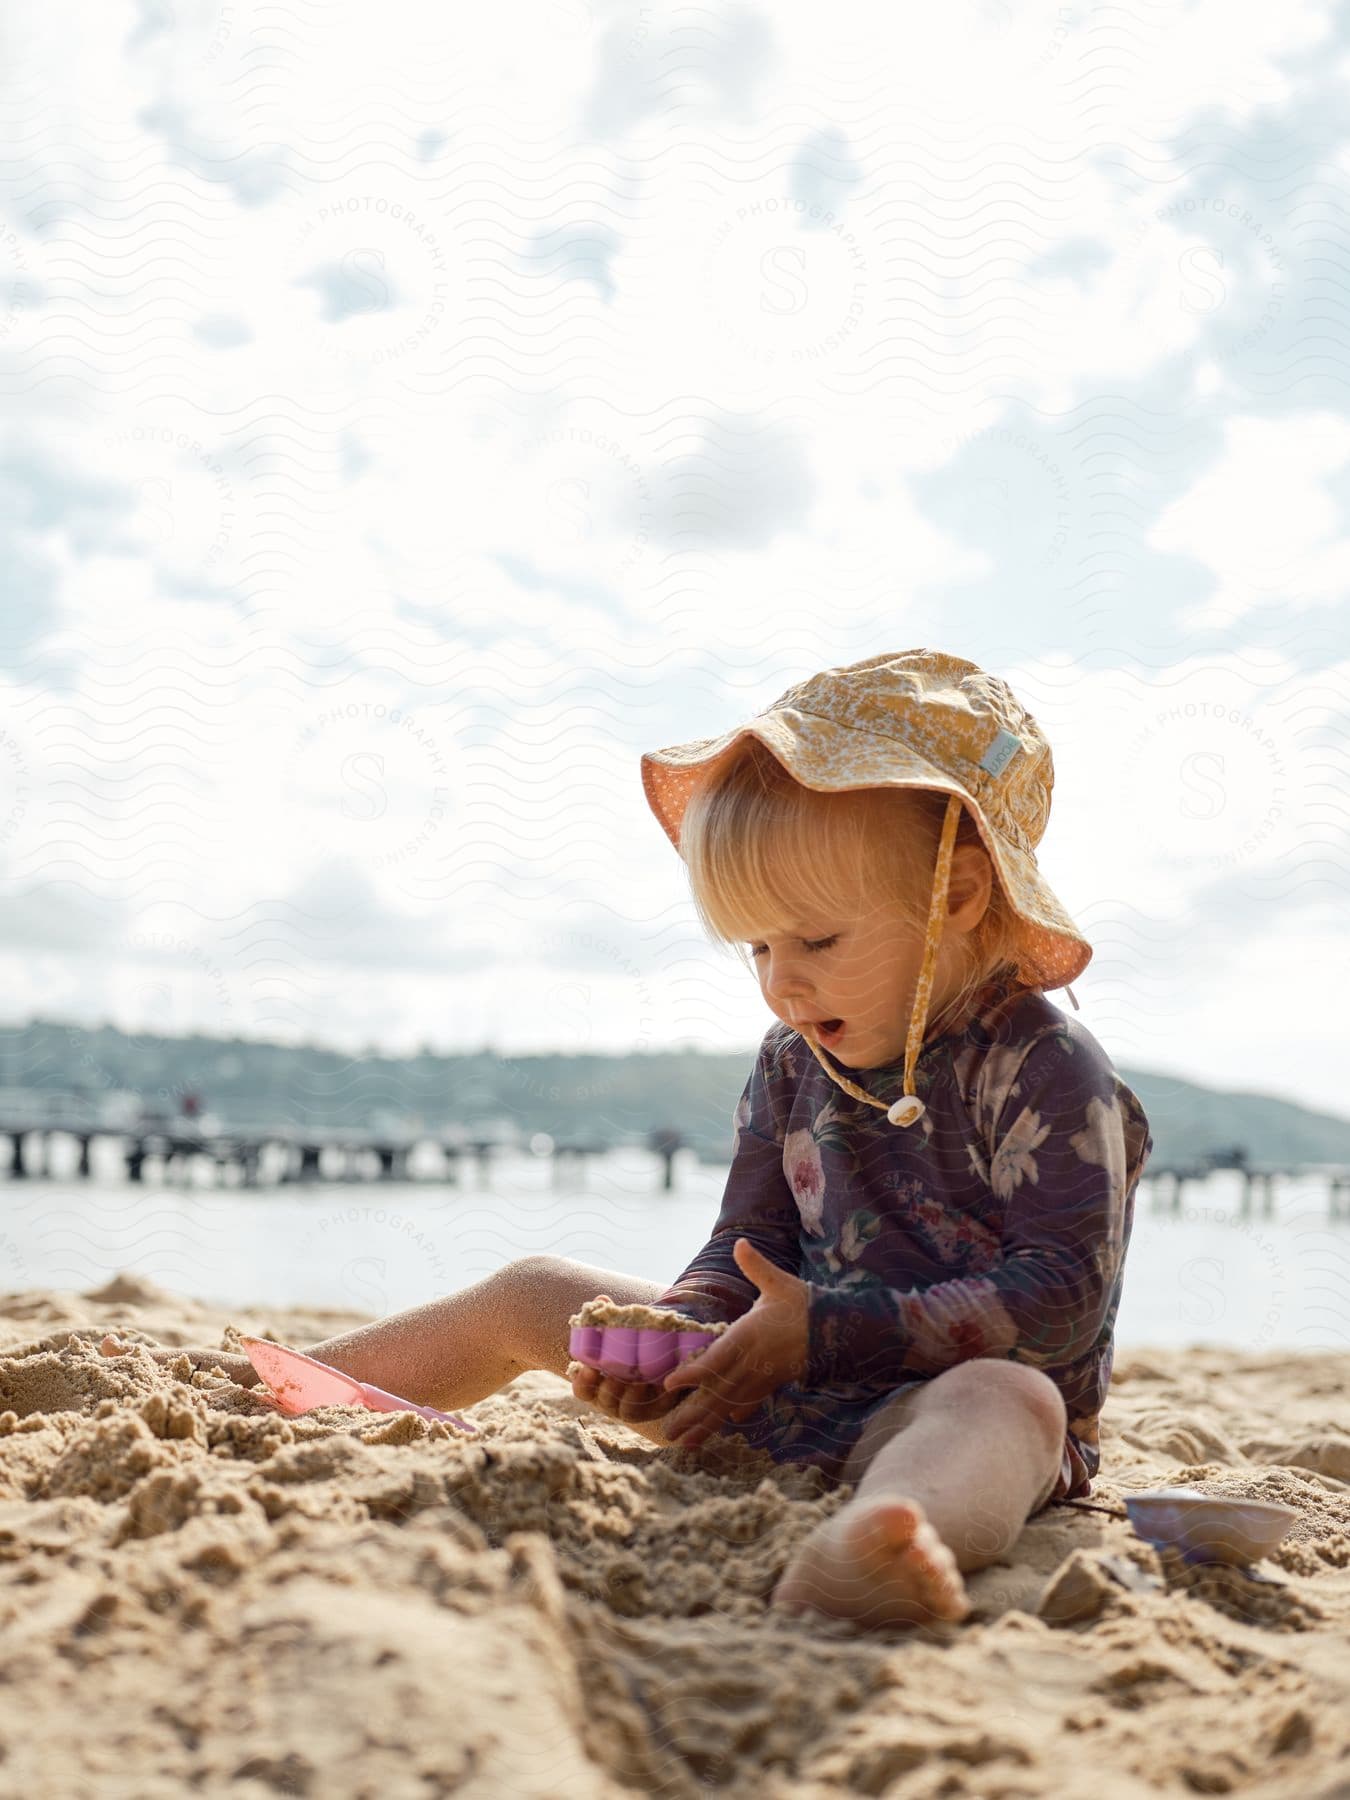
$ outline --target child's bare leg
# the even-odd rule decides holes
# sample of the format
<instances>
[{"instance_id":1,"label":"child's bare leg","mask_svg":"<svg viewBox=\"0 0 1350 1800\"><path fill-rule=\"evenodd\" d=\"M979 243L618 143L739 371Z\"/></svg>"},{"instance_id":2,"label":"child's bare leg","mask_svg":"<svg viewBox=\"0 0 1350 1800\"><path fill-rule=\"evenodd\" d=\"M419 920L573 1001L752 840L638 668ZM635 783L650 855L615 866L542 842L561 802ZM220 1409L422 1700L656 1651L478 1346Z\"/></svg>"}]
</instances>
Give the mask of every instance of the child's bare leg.
<instances>
[{"instance_id":1,"label":"child's bare leg","mask_svg":"<svg viewBox=\"0 0 1350 1800\"><path fill-rule=\"evenodd\" d=\"M996 1359L974 1359L944 1372L876 1414L841 1475L845 1481L861 1480L852 1499L805 1540L772 1596L775 1607L808 1607L870 1626L964 1618L971 1608L961 1571L983 1567L1011 1549L1031 1513L1052 1488L1062 1453L1066 1409L1057 1388L1038 1370Z\"/></svg>"},{"instance_id":2,"label":"child's bare leg","mask_svg":"<svg viewBox=\"0 0 1350 1800\"><path fill-rule=\"evenodd\" d=\"M315 1343L295 1346L345 1373L413 1401L446 1410L466 1407L494 1392L526 1369L543 1369L565 1376L568 1360L568 1319L587 1301L604 1292L618 1304L651 1303L664 1291L659 1283L557 1257L539 1255L520 1258L455 1293ZM252 1386L258 1378L247 1358L222 1351L194 1352L198 1364L218 1366L233 1379ZM179 1351L156 1352L160 1360L171 1360ZM104 1347L118 1341L109 1333Z\"/></svg>"},{"instance_id":3,"label":"child's bare leg","mask_svg":"<svg viewBox=\"0 0 1350 1800\"><path fill-rule=\"evenodd\" d=\"M660 1284L562 1258L540 1255L519 1259L455 1293L310 1346L307 1353L357 1378L412 1400L446 1410L466 1407L494 1392L526 1369L541 1369L565 1376L568 1360L568 1319L587 1301L604 1292L618 1304L651 1303L663 1290Z\"/></svg>"}]
</instances>

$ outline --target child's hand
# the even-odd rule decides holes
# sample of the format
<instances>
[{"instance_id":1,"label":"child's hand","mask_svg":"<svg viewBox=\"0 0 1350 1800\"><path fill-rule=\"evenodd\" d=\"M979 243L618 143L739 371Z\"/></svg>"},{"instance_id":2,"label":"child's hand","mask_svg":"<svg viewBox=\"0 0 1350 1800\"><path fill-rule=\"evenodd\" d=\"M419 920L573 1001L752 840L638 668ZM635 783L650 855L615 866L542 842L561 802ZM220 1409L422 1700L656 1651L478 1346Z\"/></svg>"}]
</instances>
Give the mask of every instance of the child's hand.
<instances>
[{"instance_id":1,"label":"child's hand","mask_svg":"<svg viewBox=\"0 0 1350 1800\"><path fill-rule=\"evenodd\" d=\"M684 1448L697 1447L727 1419L738 1420L749 1414L763 1398L802 1375L807 1365L809 1284L786 1272L757 1251L748 1239L740 1238L733 1247L738 1267L761 1291L754 1305L707 1349L679 1366L665 1378L665 1389L694 1388L676 1412L662 1421L672 1441Z\"/></svg>"},{"instance_id":2,"label":"child's hand","mask_svg":"<svg viewBox=\"0 0 1350 1800\"><path fill-rule=\"evenodd\" d=\"M669 1442L667 1436L657 1423L679 1403L680 1397L650 1383L623 1380L603 1375L593 1367L577 1364L572 1375L573 1395L661 1444Z\"/></svg>"},{"instance_id":3,"label":"child's hand","mask_svg":"<svg viewBox=\"0 0 1350 1800\"><path fill-rule=\"evenodd\" d=\"M571 1375L573 1392L575 1396L654 1441L664 1445L669 1441L658 1422L679 1403L680 1395L666 1392L660 1387L643 1381L628 1381L604 1375L597 1369L580 1363L572 1365ZM607 1300L609 1295L598 1295L596 1299Z\"/></svg>"}]
</instances>

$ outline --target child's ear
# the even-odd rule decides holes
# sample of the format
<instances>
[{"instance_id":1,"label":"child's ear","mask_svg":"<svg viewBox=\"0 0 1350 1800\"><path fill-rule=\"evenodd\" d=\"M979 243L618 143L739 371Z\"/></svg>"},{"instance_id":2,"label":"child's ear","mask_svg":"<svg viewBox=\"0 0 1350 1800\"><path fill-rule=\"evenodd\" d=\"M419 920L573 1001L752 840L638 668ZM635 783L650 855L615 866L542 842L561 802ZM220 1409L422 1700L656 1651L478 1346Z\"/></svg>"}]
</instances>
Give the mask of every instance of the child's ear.
<instances>
[{"instance_id":1,"label":"child's ear","mask_svg":"<svg viewBox=\"0 0 1350 1800\"><path fill-rule=\"evenodd\" d=\"M988 907L992 894L993 872L991 860L982 847L974 844L963 844L954 849L949 881L947 910L949 923L960 928L970 929L979 923Z\"/></svg>"}]
</instances>

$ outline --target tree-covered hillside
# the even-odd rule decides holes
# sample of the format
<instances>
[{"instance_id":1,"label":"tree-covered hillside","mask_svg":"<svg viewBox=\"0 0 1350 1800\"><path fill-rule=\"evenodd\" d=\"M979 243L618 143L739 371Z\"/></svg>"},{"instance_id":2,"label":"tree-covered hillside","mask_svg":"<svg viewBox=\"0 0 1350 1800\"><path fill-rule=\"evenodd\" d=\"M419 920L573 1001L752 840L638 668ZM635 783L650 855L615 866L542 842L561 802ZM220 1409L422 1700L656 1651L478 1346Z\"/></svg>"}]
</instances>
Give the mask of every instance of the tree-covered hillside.
<instances>
[{"instance_id":1,"label":"tree-covered hillside","mask_svg":"<svg viewBox=\"0 0 1350 1800\"><path fill-rule=\"evenodd\" d=\"M672 1128L710 1159L729 1151L732 1115L755 1053L637 1052L627 1055L502 1055L489 1050L461 1055L355 1056L316 1045L294 1045L200 1036L166 1038L45 1021L0 1028L0 1086L104 1094L119 1091L138 1094L148 1107L177 1113L183 1093L200 1094L203 1107L227 1123L367 1124L380 1115L408 1116L426 1126L511 1124L524 1134L542 1131L559 1140L634 1141L659 1128ZM1153 1126L1156 1165L1197 1162L1209 1152L1242 1145L1253 1162L1350 1162L1350 1122L1260 1094L1219 1092L1167 1076L1121 1067L1122 1078L1138 1093Z\"/></svg>"}]
</instances>

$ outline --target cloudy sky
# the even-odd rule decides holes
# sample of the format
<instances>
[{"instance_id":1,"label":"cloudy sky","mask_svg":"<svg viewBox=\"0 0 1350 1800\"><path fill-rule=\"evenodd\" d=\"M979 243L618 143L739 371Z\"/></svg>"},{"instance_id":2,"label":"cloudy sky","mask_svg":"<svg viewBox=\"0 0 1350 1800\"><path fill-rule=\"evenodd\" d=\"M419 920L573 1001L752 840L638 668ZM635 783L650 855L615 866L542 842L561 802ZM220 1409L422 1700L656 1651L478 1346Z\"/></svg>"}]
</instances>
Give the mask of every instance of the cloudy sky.
<instances>
[{"instance_id":1,"label":"cloudy sky","mask_svg":"<svg viewBox=\"0 0 1350 1800\"><path fill-rule=\"evenodd\" d=\"M1347 387L1350 5L1176 4L1100 9L978 0L937 7L414 3L249 6L202 0L51 0L3 14L0 198L0 865L4 1014L413 1049L751 1048L768 1019L751 978L702 940L678 859L644 804L640 752L727 729L818 668L931 644L1008 679L1053 743L1058 782L1041 864L1097 951L1074 994L1115 1060L1346 1112L1350 424Z\"/></svg>"}]
</instances>

